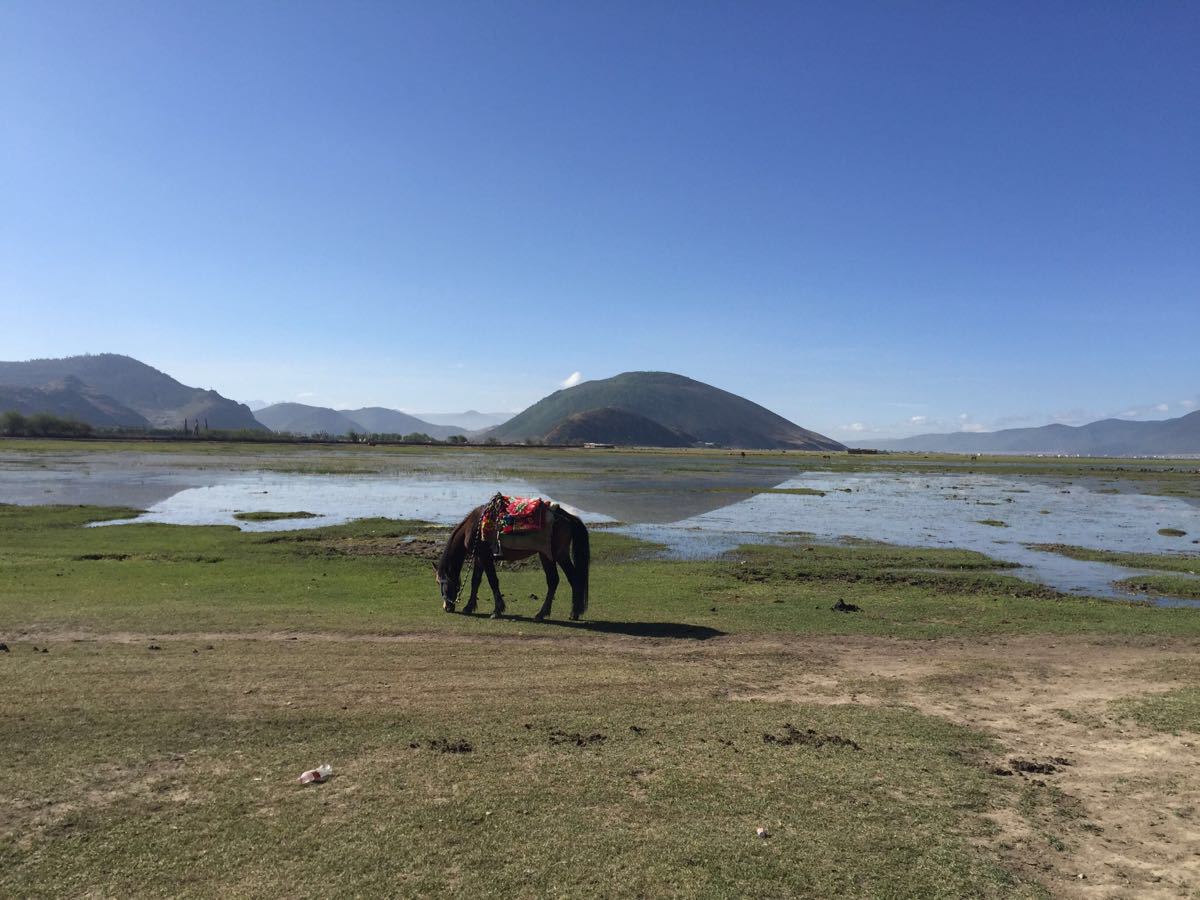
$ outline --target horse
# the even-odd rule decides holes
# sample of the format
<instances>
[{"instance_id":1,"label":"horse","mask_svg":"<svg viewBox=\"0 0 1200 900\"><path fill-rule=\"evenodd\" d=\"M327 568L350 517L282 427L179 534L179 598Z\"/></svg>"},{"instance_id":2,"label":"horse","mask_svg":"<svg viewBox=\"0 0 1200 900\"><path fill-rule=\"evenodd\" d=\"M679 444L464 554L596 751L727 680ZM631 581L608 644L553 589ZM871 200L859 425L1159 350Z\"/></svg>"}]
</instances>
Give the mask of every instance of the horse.
<instances>
[{"instance_id":1,"label":"horse","mask_svg":"<svg viewBox=\"0 0 1200 900\"><path fill-rule=\"evenodd\" d=\"M556 505L549 505L542 530L501 538L499 559L519 560L537 553L540 557L547 583L546 598L534 618L540 622L549 615L559 579L557 567L561 567L572 589L571 620L577 620L587 611L590 553L588 529L579 518ZM501 617L506 609L500 590L494 562L493 544L480 535L480 520L490 503L474 509L452 530L438 563L434 568L444 610L453 614L461 592L461 571L468 554L473 560L470 596L461 613L470 615L476 609L481 578L486 574L494 599L493 619Z\"/></svg>"}]
</instances>

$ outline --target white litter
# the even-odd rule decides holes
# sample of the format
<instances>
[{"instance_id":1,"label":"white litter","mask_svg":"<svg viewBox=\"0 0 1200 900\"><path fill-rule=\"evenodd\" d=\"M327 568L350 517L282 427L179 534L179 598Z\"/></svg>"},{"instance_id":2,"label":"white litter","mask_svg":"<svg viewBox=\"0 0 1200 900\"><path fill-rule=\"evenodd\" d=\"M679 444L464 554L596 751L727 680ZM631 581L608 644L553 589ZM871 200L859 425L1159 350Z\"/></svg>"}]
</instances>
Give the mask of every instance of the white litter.
<instances>
[{"instance_id":1,"label":"white litter","mask_svg":"<svg viewBox=\"0 0 1200 900\"><path fill-rule=\"evenodd\" d=\"M328 764L323 764L315 769L306 771L299 776L298 780L300 784L319 783L326 781L332 774L332 767Z\"/></svg>"}]
</instances>

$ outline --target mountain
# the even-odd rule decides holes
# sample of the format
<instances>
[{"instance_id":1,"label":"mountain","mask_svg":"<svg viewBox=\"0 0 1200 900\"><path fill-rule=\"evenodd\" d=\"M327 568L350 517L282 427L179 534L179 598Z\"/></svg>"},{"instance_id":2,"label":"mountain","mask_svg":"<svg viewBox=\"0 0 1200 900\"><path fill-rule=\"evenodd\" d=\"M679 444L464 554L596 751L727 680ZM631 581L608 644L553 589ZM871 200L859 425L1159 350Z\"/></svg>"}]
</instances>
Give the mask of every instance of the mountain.
<instances>
[{"instance_id":1,"label":"mountain","mask_svg":"<svg viewBox=\"0 0 1200 900\"><path fill-rule=\"evenodd\" d=\"M328 408L311 406L297 403L279 403L262 408L255 413L256 418L272 431L284 433L312 435L317 434L344 435L351 431L366 432L365 428L342 413Z\"/></svg>"},{"instance_id":2,"label":"mountain","mask_svg":"<svg viewBox=\"0 0 1200 900\"><path fill-rule=\"evenodd\" d=\"M383 434L400 434L423 433L439 439L443 439L452 435L463 435L469 430L456 424L446 425L438 425L396 410L378 407L372 407L353 410L340 411L345 415L362 426L359 431Z\"/></svg>"},{"instance_id":3,"label":"mountain","mask_svg":"<svg viewBox=\"0 0 1200 900\"><path fill-rule=\"evenodd\" d=\"M980 453L1054 453L1113 456L1200 454L1200 410L1178 418L1159 421L1136 421L1107 419L1080 426L1055 424L1034 428L1011 429L981 433L926 434L903 439L866 442L863 446L889 450L917 450L935 452Z\"/></svg>"},{"instance_id":4,"label":"mountain","mask_svg":"<svg viewBox=\"0 0 1200 900\"><path fill-rule=\"evenodd\" d=\"M621 409L607 407L574 414L563 420L545 435L544 440L546 444L578 444L591 442L632 446L655 447L689 447L698 443L694 437L668 428L646 417Z\"/></svg>"},{"instance_id":5,"label":"mountain","mask_svg":"<svg viewBox=\"0 0 1200 900\"><path fill-rule=\"evenodd\" d=\"M162 372L130 357L116 354L97 354L54 359L42 359L19 362L0 362L0 385L12 388L34 388L49 392L64 388L85 398L103 398L100 405L116 404L109 412L121 419L131 410L155 428L181 428L185 419L207 421L209 428L262 430L263 426L256 420L248 408L213 391L186 386ZM95 425L113 424L96 419L84 418Z\"/></svg>"},{"instance_id":6,"label":"mountain","mask_svg":"<svg viewBox=\"0 0 1200 900\"><path fill-rule=\"evenodd\" d=\"M401 434L423 433L438 439L465 433L463 428L432 424L398 411L379 407L373 407L354 410L336 410L296 403L277 403L259 410L255 414L259 421L273 431L309 435L316 434L345 435L352 431L362 434Z\"/></svg>"},{"instance_id":7,"label":"mountain","mask_svg":"<svg viewBox=\"0 0 1200 900\"><path fill-rule=\"evenodd\" d=\"M510 420L490 431L489 435L503 441L522 441L531 438L544 440L551 431L574 414L612 407L642 416L668 429L694 436L698 441L745 449L786 449L837 450L844 449L840 443L799 426L747 399L680 375L663 372L628 372L603 380L585 382L553 393Z\"/></svg>"},{"instance_id":8,"label":"mountain","mask_svg":"<svg viewBox=\"0 0 1200 900\"><path fill-rule=\"evenodd\" d=\"M145 417L110 398L90 389L76 378L70 377L41 388L0 386L0 411L15 411L26 415L46 413L62 418L85 422L97 427L148 427L149 423Z\"/></svg>"},{"instance_id":9,"label":"mountain","mask_svg":"<svg viewBox=\"0 0 1200 900\"><path fill-rule=\"evenodd\" d=\"M507 421L513 417L514 413L484 413L473 410L469 410L463 413L415 413L416 417L428 423L436 425L443 425L461 429L460 433L466 433L472 431L479 431L499 425Z\"/></svg>"}]
</instances>

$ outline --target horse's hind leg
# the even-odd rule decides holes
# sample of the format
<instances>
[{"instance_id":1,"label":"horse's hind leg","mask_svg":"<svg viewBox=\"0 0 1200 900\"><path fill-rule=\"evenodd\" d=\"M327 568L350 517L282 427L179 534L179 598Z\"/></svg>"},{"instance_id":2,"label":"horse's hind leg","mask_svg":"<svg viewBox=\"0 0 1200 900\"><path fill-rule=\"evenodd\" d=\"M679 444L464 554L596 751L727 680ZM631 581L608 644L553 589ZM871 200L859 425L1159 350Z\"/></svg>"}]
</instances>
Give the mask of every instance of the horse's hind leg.
<instances>
[{"instance_id":1,"label":"horse's hind leg","mask_svg":"<svg viewBox=\"0 0 1200 900\"><path fill-rule=\"evenodd\" d=\"M500 618L505 613L505 604L499 586L498 578L493 560L489 555L485 554L477 559L476 565L482 564L484 573L487 577L494 599L494 607L493 618Z\"/></svg>"},{"instance_id":2,"label":"horse's hind leg","mask_svg":"<svg viewBox=\"0 0 1200 900\"><path fill-rule=\"evenodd\" d=\"M535 620L540 621L546 618L550 613L556 590L560 580L554 560L544 555L539 555L545 573L547 584L547 591L545 599L540 609L535 615Z\"/></svg>"},{"instance_id":3,"label":"horse's hind leg","mask_svg":"<svg viewBox=\"0 0 1200 900\"><path fill-rule=\"evenodd\" d=\"M573 612L576 607L575 598L576 591L578 590L577 581L577 572L568 555L564 552L558 559L558 565L562 567L564 573L572 589L572 611L571 620L577 620L578 616Z\"/></svg>"}]
</instances>

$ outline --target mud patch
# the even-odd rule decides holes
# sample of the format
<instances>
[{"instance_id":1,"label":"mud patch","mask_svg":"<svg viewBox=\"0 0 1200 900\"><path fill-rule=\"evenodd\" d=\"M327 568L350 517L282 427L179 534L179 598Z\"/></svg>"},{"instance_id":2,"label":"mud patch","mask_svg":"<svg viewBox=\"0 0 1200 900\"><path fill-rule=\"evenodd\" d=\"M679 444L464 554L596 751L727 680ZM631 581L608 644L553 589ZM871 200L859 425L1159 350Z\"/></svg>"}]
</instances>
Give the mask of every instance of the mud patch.
<instances>
[{"instance_id":1,"label":"mud patch","mask_svg":"<svg viewBox=\"0 0 1200 900\"><path fill-rule=\"evenodd\" d=\"M424 748L442 753L457 754L473 753L474 749L473 745L465 739L450 740L443 737L429 739L423 742L415 741L409 743L409 749L420 749Z\"/></svg>"},{"instance_id":2,"label":"mud patch","mask_svg":"<svg viewBox=\"0 0 1200 900\"><path fill-rule=\"evenodd\" d=\"M1035 774L1054 774L1062 767L1073 765L1070 761L1063 757L1053 757L1048 760L1041 761L1013 758L1008 761L1013 770L1020 773Z\"/></svg>"},{"instance_id":3,"label":"mud patch","mask_svg":"<svg viewBox=\"0 0 1200 900\"><path fill-rule=\"evenodd\" d=\"M607 741L607 736L598 732L587 735L578 732L568 733L557 728L549 732L549 740L552 745L572 744L579 747L594 746L601 745Z\"/></svg>"},{"instance_id":4,"label":"mud patch","mask_svg":"<svg viewBox=\"0 0 1200 900\"><path fill-rule=\"evenodd\" d=\"M855 741L836 734L821 734L810 728L801 731L790 723L785 723L783 732L780 736L765 731L761 736L764 743L785 746L801 745L817 748L827 745L848 747L859 752L862 748Z\"/></svg>"}]
</instances>

